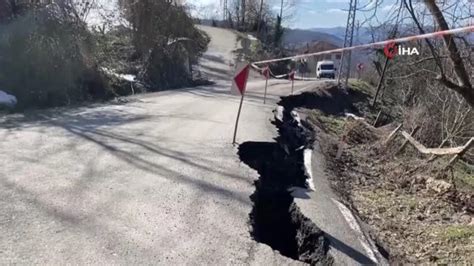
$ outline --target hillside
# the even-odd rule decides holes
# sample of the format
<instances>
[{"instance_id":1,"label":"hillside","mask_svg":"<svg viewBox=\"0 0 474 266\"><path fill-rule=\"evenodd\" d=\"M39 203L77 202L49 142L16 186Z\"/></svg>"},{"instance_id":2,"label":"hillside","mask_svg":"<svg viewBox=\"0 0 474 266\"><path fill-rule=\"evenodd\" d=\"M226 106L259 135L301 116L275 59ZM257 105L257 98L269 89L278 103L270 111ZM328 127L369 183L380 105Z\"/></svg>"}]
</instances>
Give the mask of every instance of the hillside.
<instances>
[{"instance_id":1,"label":"hillside","mask_svg":"<svg viewBox=\"0 0 474 266\"><path fill-rule=\"evenodd\" d=\"M283 42L285 46L299 47L307 43L311 43L317 41L323 41L334 44L339 46L343 44L343 39L331 34L316 31L299 29L285 29L285 34L283 38Z\"/></svg>"},{"instance_id":2,"label":"hillside","mask_svg":"<svg viewBox=\"0 0 474 266\"><path fill-rule=\"evenodd\" d=\"M330 28L314 28L308 29L311 31L328 34L332 35L343 40L345 36L345 27L332 27ZM367 43L371 42L371 34L369 33L370 29L367 27L361 27L359 30L358 39L353 40L357 43Z\"/></svg>"}]
</instances>

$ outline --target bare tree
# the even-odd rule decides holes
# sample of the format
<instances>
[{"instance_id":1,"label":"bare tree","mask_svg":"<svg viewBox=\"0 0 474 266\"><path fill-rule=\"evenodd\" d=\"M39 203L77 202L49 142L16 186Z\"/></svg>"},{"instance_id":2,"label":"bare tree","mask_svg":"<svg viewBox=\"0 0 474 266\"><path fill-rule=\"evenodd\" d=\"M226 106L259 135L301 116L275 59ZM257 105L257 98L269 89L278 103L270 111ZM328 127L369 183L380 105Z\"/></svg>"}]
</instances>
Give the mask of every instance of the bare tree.
<instances>
[{"instance_id":1,"label":"bare tree","mask_svg":"<svg viewBox=\"0 0 474 266\"><path fill-rule=\"evenodd\" d=\"M260 5L258 15L258 22L257 31L259 34L260 30L260 26L262 18L263 6L264 0L261 0L260 3Z\"/></svg>"},{"instance_id":2,"label":"bare tree","mask_svg":"<svg viewBox=\"0 0 474 266\"><path fill-rule=\"evenodd\" d=\"M284 0L281 0L280 13L279 15L281 19L283 16L283 12L284 4Z\"/></svg>"},{"instance_id":3,"label":"bare tree","mask_svg":"<svg viewBox=\"0 0 474 266\"><path fill-rule=\"evenodd\" d=\"M470 78L460 54L460 51L453 36L451 35L443 35L443 40L448 53L448 57L451 62L457 82L448 77L440 61L438 54L429 40L426 41L429 47L433 57L438 67L439 73L436 78L444 85L462 95L472 108L474 105L474 89L470 80ZM434 0L423 0L426 6L430 12L440 30L449 30L450 28L441 10ZM404 0L408 10L418 28L421 33L425 33L422 28L414 11L412 0Z\"/></svg>"}]
</instances>

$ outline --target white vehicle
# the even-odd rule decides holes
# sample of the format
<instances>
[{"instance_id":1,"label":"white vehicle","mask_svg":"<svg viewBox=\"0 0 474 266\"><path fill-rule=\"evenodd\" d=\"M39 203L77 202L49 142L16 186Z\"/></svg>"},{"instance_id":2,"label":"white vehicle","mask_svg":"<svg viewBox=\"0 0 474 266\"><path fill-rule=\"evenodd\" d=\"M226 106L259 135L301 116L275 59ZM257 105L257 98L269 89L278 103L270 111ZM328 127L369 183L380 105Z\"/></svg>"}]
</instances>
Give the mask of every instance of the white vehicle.
<instances>
[{"instance_id":1,"label":"white vehicle","mask_svg":"<svg viewBox=\"0 0 474 266\"><path fill-rule=\"evenodd\" d=\"M0 91L0 106L4 106L12 108L17 104L17 99L16 97L5 92L1 90Z\"/></svg>"},{"instance_id":2,"label":"white vehicle","mask_svg":"<svg viewBox=\"0 0 474 266\"><path fill-rule=\"evenodd\" d=\"M333 61L320 61L317 63L316 74L317 78L329 78L334 79L336 74L336 69Z\"/></svg>"}]
</instances>

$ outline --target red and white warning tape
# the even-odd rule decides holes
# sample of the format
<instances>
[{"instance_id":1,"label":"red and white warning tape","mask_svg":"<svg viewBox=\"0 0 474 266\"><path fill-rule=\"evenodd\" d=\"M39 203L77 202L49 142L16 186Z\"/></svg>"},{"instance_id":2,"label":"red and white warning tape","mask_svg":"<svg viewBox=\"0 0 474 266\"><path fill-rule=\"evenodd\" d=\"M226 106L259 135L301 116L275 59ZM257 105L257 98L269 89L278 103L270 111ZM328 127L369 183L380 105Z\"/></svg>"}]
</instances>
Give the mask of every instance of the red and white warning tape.
<instances>
[{"instance_id":1,"label":"red and white warning tape","mask_svg":"<svg viewBox=\"0 0 474 266\"><path fill-rule=\"evenodd\" d=\"M439 36L455 34L463 33L468 32L474 32L474 25L453 29L424 34L405 37L395 39L391 39L383 41L373 43L365 44L342 48L336 49L313 53L303 54L288 57L258 61L251 64L254 69L261 70L257 65L265 64L288 60L305 58L310 57L335 53L341 53L345 51L360 49L364 49L384 46L391 43L400 43L423 39L439 37Z\"/></svg>"}]
</instances>

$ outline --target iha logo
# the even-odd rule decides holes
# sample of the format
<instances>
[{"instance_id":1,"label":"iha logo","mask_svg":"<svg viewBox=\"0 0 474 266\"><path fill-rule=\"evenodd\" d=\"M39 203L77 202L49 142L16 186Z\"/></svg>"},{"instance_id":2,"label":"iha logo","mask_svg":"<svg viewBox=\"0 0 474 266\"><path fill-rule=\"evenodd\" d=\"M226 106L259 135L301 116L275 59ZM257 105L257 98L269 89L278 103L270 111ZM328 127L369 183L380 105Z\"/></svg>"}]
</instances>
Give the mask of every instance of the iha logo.
<instances>
[{"instance_id":1,"label":"iha logo","mask_svg":"<svg viewBox=\"0 0 474 266\"><path fill-rule=\"evenodd\" d=\"M384 52L385 56L389 59L393 59L396 56L404 56L408 55L409 56L416 55L420 55L418 49L415 47L408 47L400 45L397 45L394 41L390 43L386 44L384 48Z\"/></svg>"}]
</instances>

